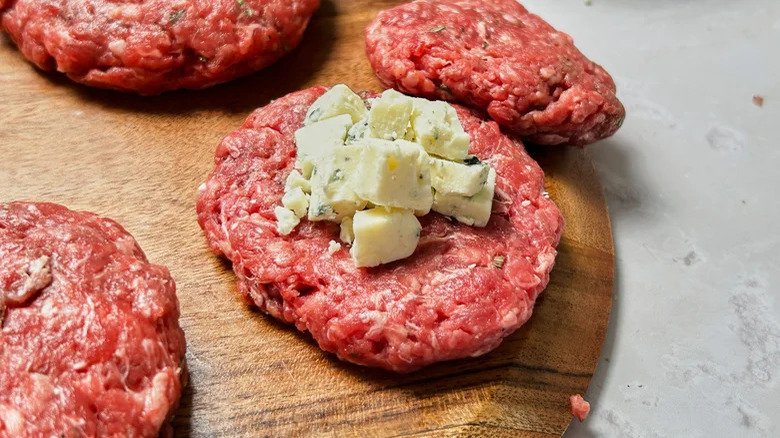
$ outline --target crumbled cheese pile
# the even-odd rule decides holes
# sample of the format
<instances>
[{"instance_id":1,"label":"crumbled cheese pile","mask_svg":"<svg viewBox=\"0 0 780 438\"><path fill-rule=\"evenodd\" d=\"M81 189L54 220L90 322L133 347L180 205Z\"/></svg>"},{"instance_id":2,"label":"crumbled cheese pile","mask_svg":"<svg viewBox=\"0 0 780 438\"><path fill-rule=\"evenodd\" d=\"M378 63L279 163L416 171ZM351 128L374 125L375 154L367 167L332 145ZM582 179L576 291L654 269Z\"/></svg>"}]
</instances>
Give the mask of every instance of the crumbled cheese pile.
<instances>
[{"instance_id":1,"label":"crumbled cheese pile","mask_svg":"<svg viewBox=\"0 0 780 438\"><path fill-rule=\"evenodd\" d=\"M416 216L424 216L432 210L471 226L484 227L490 218L496 175L489 165L468 154L469 136L465 133L453 107L445 102L408 97L394 90L387 90L379 98L370 100L370 111L361 98L345 85L336 85L314 102L307 112L303 127L294 133L297 150L296 168L287 179L281 205L275 209L278 232L283 235L290 234L305 216L310 221L331 221L341 224L340 240L351 247L350 252L357 266L371 267L408 257L415 251L422 228ZM334 253L342 247L335 241L330 244L329 253Z\"/></svg>"}]
</instances>

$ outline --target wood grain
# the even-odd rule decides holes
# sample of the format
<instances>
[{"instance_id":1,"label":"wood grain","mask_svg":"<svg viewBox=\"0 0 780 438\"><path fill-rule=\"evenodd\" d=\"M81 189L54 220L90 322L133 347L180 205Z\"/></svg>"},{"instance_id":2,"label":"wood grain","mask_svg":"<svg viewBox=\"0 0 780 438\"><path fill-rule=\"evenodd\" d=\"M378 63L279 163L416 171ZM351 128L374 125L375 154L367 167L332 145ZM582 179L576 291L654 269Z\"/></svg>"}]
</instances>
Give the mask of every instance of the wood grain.
<instances>
[{"instance_id":1,"label":"wood grain","mask_svg":"<svg viewBox=\"0 0 780 438\"><path fill-rule=\"evenodd\" d=\"M90 89L71 83L59 74L36 72L3 36L0 45L0 200L51 201L113 217L135 236L152 261L168 266L177 282L191 379L174 422L176 436L315 436L319 437L430 436L560 437L569 423L568 395L585 392L594 370L605 334L611 303L613 272L613 252L610 226L600 183L586 155L580 150L560 148L531 150L547 173L549 192L568 220L550 285L541 297L531 321L493 352L482 357L436 365L406 377L343 363L320 351L309 337L245 307L237 292L229 265L209 252L196 221L194 206L196 189L213 166L213 152L221 137L237 127L251 110L289 92L312 85L344 83L356 89L380 89L363 53L362 29L378 10L398 2L326 1L313 20L301 46L268 70L240 80L199 92L176 92L149 98Z\"/></svg>"}]
</instances>

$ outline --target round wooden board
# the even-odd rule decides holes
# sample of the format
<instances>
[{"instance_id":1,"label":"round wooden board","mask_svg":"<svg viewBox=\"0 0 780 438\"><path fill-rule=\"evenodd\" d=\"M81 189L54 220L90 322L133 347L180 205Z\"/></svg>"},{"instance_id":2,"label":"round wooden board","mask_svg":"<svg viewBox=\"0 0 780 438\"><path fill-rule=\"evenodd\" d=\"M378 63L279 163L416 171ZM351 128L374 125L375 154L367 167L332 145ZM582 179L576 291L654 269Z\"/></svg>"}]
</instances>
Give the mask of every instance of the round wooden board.
<instances>
[{"instance_id":1,"label":"round wooden board","mask_svg":"<svg viewBox=\"0 0 780 438\"><path fill-rule=\"evenodd\" d=\"M299 48L264 72L200 92L176 92L149 98L84 88L55 73L40 73L27 63L4 36L0 41L0 201L22 200L49 201L115 218L136 237L152 261L169 267L177 282L191 378L174 421L176 436L356 436L464 436L559 437L569 424L568 395L584 392L593 374L605 334L611 305L613 274L613 250L610 225L601 186L585 152L571 148L531 149L547 174L548 190L568 220L550 283L539 301L531 321L496 350L480 358L438 364L406 377L343 363L319 350L311 338L246 307L239 296L229 264L209 252L195 216L196 189L213 167L213 152L221 137L240 125L251 110L291 91L311 86L345 83L355 89L381 89L364 56L362 30L378 11L399 2L324 1Z\"/></svg>"}]
</instances>

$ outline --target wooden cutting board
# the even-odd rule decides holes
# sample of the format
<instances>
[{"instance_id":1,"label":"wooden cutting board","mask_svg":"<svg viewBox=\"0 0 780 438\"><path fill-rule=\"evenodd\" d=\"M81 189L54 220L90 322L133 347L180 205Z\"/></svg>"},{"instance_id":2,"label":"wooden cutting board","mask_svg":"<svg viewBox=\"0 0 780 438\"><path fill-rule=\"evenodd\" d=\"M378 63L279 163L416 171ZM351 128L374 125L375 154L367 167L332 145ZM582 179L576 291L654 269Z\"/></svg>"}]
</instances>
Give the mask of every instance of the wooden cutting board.
<instances>
[{"instance_id":1,"label":"wooden cutting board","mask_svg":"<svg viewBox=\"0 0 780 438\"><path fill-rule=\"evenodd\" d=\"M90 89L71 83L60 74L37 72L4 37L0 37L0 201L23 200L50 201L108 216L122 223L137 239L153 262L168 266L177 282L191 379L174 422L176 436L305 436L324 437L423 436L560 437L569 423L568 395L584 392L593 374L605 334L611 305L613 277L613 248L609 221L601 187L589 159L581 150L570 148L531 149L547 174L547 189L563 211L567 224L551 280L528 324L507 339L500 348L482 357L435 365L407 377L346 364L319 350L311 338L248 308L238 296L229 264L210 253L195 219L196 189L213 167L213 153L221 137L238 127L251 110L291 91L315 85L345 83L355 89L381 89L364 57L362 31L377 11L399 2L324 1L299 48L264 72L200 92L175 92L149 98Z\"/></svg>"}]
</instances>

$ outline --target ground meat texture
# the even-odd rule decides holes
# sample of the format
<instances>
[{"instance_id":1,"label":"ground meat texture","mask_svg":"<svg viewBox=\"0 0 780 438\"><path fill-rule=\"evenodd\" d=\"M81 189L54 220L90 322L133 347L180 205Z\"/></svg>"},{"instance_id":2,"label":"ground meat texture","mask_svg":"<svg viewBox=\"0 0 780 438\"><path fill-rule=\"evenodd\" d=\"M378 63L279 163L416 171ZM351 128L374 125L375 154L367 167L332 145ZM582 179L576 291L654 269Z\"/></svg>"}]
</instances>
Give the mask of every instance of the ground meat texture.
<instances>
[{"instance_id":1,"label":"ground meat texture","mask_svg":"<svg viewBox=\"0 0 780 438\"><path fill-rule=\"evenodd\" d=\"M530 142L548 145L564 144L585 145L614 134L622 123L625 113L622 105L615 96L616 87L610 75L600 66L587 59L574 45L571 37L556 30L538 16L531 14L515 0L418 0L380 13L366 30L366 50L373 68L382 83L408 94L465 103L487 111L492 118Z\"/></svg>"},{"instance_id":2,"label":"ground meat texture","mask_svg":"<svg viewBox=\"0 0 780 438\"><path fill-rule=\"evenodd\" d=\"M338 223L304 221L288 236L278 235L273 209L280 204L286 178L293 169L296 152L293 133L302 125L307 108L327 89L316 87L288 95L254 112L239 130L227 135L216 150L215 168L200 192L197 207L200 224L212 249L232 260L240 291L254 304L276 318L296 325L299 330L309 332L322 348L349 362L401 372L410 372L437 361L478 356L496 348L501 341L529 319L536 298L548 282L563 224L562 216L554 203L543 195L543 171L524 151L522 144L501 133L496 122L489 122L456 105L461 122L472 139L470 152L491 164L498 174L492 219L486 228L469 227L435 212L419 218L423 227L419 244L412 257L374 268L356 268L346 243L331 256L328 250L330 240L340 240Z\"/></svg>"},{"instance_id":3,"label":"ground meat texture","mask_svg":"<svg viewBox=\"0 0 780 438\"><path fill-rule=\"evenodd\" d=\"M14 202L0 206L0 437L75 437L90 436L113 437L156 437L172 413L181 393L182 362L185 349L184 335L178 324L179 312L174 283L166 268L150 264L132 237L116 222L89 213L75 212L58 205Z\"/></svg>"},{"instance_id":4,"label":"ground meat texture","mask_svg":"<svg viewBox=\"0 0 780 438\"><path fill-rule=\"evenodd\" d=\"M569 400L570 406L570 410L571 414L581 422L586 419L590 411L590 403L584 400L582 396L577 394L570 396Z\"/></svg>"},{"instance_id":5,"label":"ground meat texture","mask_svg":"<svg viewBox=\"0 0 780 438\"><path fill-rule=\"evenodd\" d=\"M298 44L311 16L319 6L319 0L19 0L0 0L0 13L2 25L26 57L41 69L62 71L75 81L97 87L152 94L180 88L199 89L230 80L266 67Z\"/></svg>"}]
</instances>

